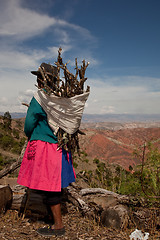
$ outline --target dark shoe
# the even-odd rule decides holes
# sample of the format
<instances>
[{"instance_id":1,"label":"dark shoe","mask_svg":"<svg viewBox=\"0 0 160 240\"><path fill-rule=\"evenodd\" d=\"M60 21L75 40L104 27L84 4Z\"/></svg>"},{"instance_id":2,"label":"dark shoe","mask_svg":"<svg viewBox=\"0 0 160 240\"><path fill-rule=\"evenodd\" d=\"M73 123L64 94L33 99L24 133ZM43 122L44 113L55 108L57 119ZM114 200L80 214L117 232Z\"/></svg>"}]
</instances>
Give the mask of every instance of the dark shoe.
<instances>
[{"instance_id":1,"label":"dark shoe","mask_svg":"<svg viewBox=\"0 0 160 240\"><path fill-rule=\"evenodd\" d=\"M50 227L46 227L42 228L39 228L37 231L37 233L43 236L51 237L52 236L61 236L65 234L65 228L64 227L60 229L53 229Z\"/></svg>"}]
</instances>

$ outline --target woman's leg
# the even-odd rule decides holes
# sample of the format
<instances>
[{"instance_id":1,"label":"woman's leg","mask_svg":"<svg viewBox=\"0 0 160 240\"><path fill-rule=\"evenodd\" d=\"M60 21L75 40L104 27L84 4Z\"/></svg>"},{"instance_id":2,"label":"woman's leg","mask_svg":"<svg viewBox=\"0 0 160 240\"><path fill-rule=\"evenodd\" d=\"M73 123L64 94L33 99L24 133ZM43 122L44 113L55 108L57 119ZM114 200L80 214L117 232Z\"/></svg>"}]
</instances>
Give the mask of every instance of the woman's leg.
<instances>
[{"instance_id":1,"label":"woman's leg","mask_svg":"<svg viewBox=\"0 0 160 240\"><path fill-rule=\"evenodd\" d=\"M52 235L60 236L65 234L65 229L63 225L61 212L61 208L62 192L46 192L45 194L47 199L46 200L46 204L51 207L50 208L53 216L54 222L54 226L52 225L49 229L48 227L40 228L37 231L40 235L45 236L54 236Z\"/></svg>"},{"instance_id":2,"label":"woman's leg","mask_svg":"<svg viewBox=\"0 0 160 240\"><path fill-rule=\"evenodd\" d=\"M49 206L51 207L52 215L53 213L54 223L54 229L60 229L64 227L63 225L61 211L61 207L60 203L58 204Z\"/></svg>"},{"instance_id":3,"label":"woman's leg","mask_svg":"<svg viewBox=\"0 0 160 240\"><path fill-rule=\"evenodd\" d=\"M47 192L47 205L49 205L53 216L54 222L54 229L60 229L64 227L62 221L61 208L61 204L62 196L63 192L62 191L60 192Z\"/></svg>"}]
</instances>

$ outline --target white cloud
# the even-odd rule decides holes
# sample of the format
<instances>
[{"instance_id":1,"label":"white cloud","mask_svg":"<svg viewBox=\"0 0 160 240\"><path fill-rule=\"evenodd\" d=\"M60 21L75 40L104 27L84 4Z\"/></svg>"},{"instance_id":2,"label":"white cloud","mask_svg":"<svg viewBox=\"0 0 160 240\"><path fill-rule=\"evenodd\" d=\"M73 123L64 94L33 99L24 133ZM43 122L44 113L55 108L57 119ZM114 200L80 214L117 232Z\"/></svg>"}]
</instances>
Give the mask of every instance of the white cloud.
<instances>
[{"instance_id":1,"label":"white cloud","mask_svg":"<svg viewBox=\"0 0 160 240\"><path fill-rule=\"evenodd\" d=\"M108 106L104 105L106 106L102 106L99 111L99 114L106 114L111 113L115 113L115 107L113 106Z\"/></svg>"},{"instance_id":2,"label":"white cloud","mask_svg":"<svg viewBox=\"0 0 160 240\"><path fill-rule=\"evenodd\" d=\"M6 97L1 97L0 100L0 104L1 106L7 104L8 101Z\"/></svg>"},{"instance_id":3,"label":"white cloud","mask_svg":"<svg viewBox=\"0 0 160 240\"><path fill-rule=\"evenodd\" d=\"M59 38L65 43L66 43L70 42L72 38L67 30L68 28L72 31L74 31L82 37L86 39L95 39L88 30L82 27L54 17L49 16L46 14L39 13L34 10L29 9L21 7L21 1L19 0L7 0L5 5L4 3L3 6L3 12L1 8L0 20L1 24L0 29L0 36L7 37L12 37L18 40L20 40L34 37L40 35L47 30L52 27L52 32L55 31L55 35L59 35Z\"/></svg>"},{"instance_id":4,"label":"white cloud","mask_svg":"<svg viewBox=\"0 0 160 240\"><path fill-rule=\"evenodd\" d=\"M32 53L32 55L28 54L26 54L23 52L22 52L15 50L6 51L0 50L0 60L1 68L10 69L8 70L15 69L19 69L19 70L23 69L23 70L29 66L34 66L35 64L35 60L38 60L38 58L36 54ZM40 54L39 55L40 57Z\"/></svg>"},{"instance_id":5,"label":"white cloud","mask_svg":"<svg viewBox=\"0 0 160 240\"><path fill-rule=\"evenodd\" d=\"M0 28L0 35L3 36L13 36L19 39L24 39L30 37L32 37L38 34L38 35L47 28L55 24L56 20L53 18L46 15L42 15L32 10L26 9L21 8L19 0L8 0L7 3L8 3L5 7L3 14L0 15L0 22L2 19L3 23ZM4 13L5 15L5 19L6 21L4 23Z\"/></svg>"},{"instance_id":6,"label":"white cloud","mask_svg":"<svg viewBox=\"0 0 160 240\"><path fill-rule=\"evenodd\" d=\"M37 89L32 90L34 89L27 89L26 91L20 92L19 93L18 98L17 98L19 102L20 106L22 103L29 104L36 90Z\"/></svg>"},{"instance_id":7,"label":"white cloud","mask_svg":"<svg viewBox=\"0 0 160 240\"><path fill-rule=\"evenodd\" d=\"M148 113L159 113L159 109L157 107L160 101L160 92L153 92L149 84L144 85L142 84L126 85L123 81L123 77L119 77L119 82L121 82L120 86L112 85L112 78L108 81L105 82L99 79L90 79L89 84L91 88L91 92L89 98L87 102L88 106L85 109L85 113L97 113L101 114L110 113ZM146 78L146 83L155 81L157 79L151 78ZM145 78L137 77L134 79L138 79L140 83L144 83ZM118 81L118 76L117 79Z\"/></svg>"}]
</instances>

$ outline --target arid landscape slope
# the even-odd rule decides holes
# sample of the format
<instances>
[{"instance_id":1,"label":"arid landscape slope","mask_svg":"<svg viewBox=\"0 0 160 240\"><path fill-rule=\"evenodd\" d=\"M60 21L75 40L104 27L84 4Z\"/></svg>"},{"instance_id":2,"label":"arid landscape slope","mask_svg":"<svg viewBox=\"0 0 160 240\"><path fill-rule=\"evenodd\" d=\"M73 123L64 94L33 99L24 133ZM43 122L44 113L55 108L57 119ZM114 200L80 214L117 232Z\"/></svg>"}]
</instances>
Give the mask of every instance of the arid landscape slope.
<instances>
[{"instance_id":1,"label":"arid landscape slope","mask_svg":"<svg viewBox=\"0 0 160 240\"><path fill-rule=\"evenodd\" d=\"M160 149L160 130L159 123L134 123L130 124L110 123L99 123L95 124L82 124L81 127L85 134L80 137L80 144L81 148L87 153L87 155L93 158L97 158L107 163L114 164L120 164L123 168L128 169L130 165L133 167L136 165L141 163L141 159L135 158L134 151L138 149L146 143L151 142Z\"/></svg>"},{"instance_id":2,"label":"arid landscape slope","mask_svg":"<svg viewBox=\"0 0 160 240\"><path fill-rule=\"evenodd\" d=\"M137 159L133 153L137 149L144 145L144 143L151 142L160 149L160 121L155 122L154 121L150 122L130 122L126 123L122 122L82 122L80 129L86 134L84 135L79 135L80 145L80 149L88 155L86 156L92 159L96 158L106 163L113 164L118 164L127 170L131 166L133 167L141 162L141 159ZM12 119L12 129L16 129L19 133L20 137L26 137L23 131L24 125L24 117L19 119ZM16 156L12 153L6 150L0 149L1 154L4 155L12 154L16 160Z\"/></svg>"}]
</instances>

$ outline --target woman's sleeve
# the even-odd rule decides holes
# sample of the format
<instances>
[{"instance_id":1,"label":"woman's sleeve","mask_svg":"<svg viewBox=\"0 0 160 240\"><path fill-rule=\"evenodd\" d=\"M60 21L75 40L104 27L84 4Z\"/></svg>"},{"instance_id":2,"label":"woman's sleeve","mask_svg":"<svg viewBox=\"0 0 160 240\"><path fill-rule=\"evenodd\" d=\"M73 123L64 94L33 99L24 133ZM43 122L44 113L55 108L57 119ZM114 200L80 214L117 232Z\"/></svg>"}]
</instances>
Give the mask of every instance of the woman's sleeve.
<instances>
[{"instance_id":1,"label":"woman's sleeve","mask_svg":"<svg viewBox=\"0 0 160 240\"><path fill-rule=\"evenodd\" d=\"M32 133L38 122L39 118L39 111L40 109L38 105L39 105L35 99L34 97L33 97L30 103L30 105L28 109L25 121L24 130L25 133L28 138L30 138Z\"/></svg>"}]
</instances>

